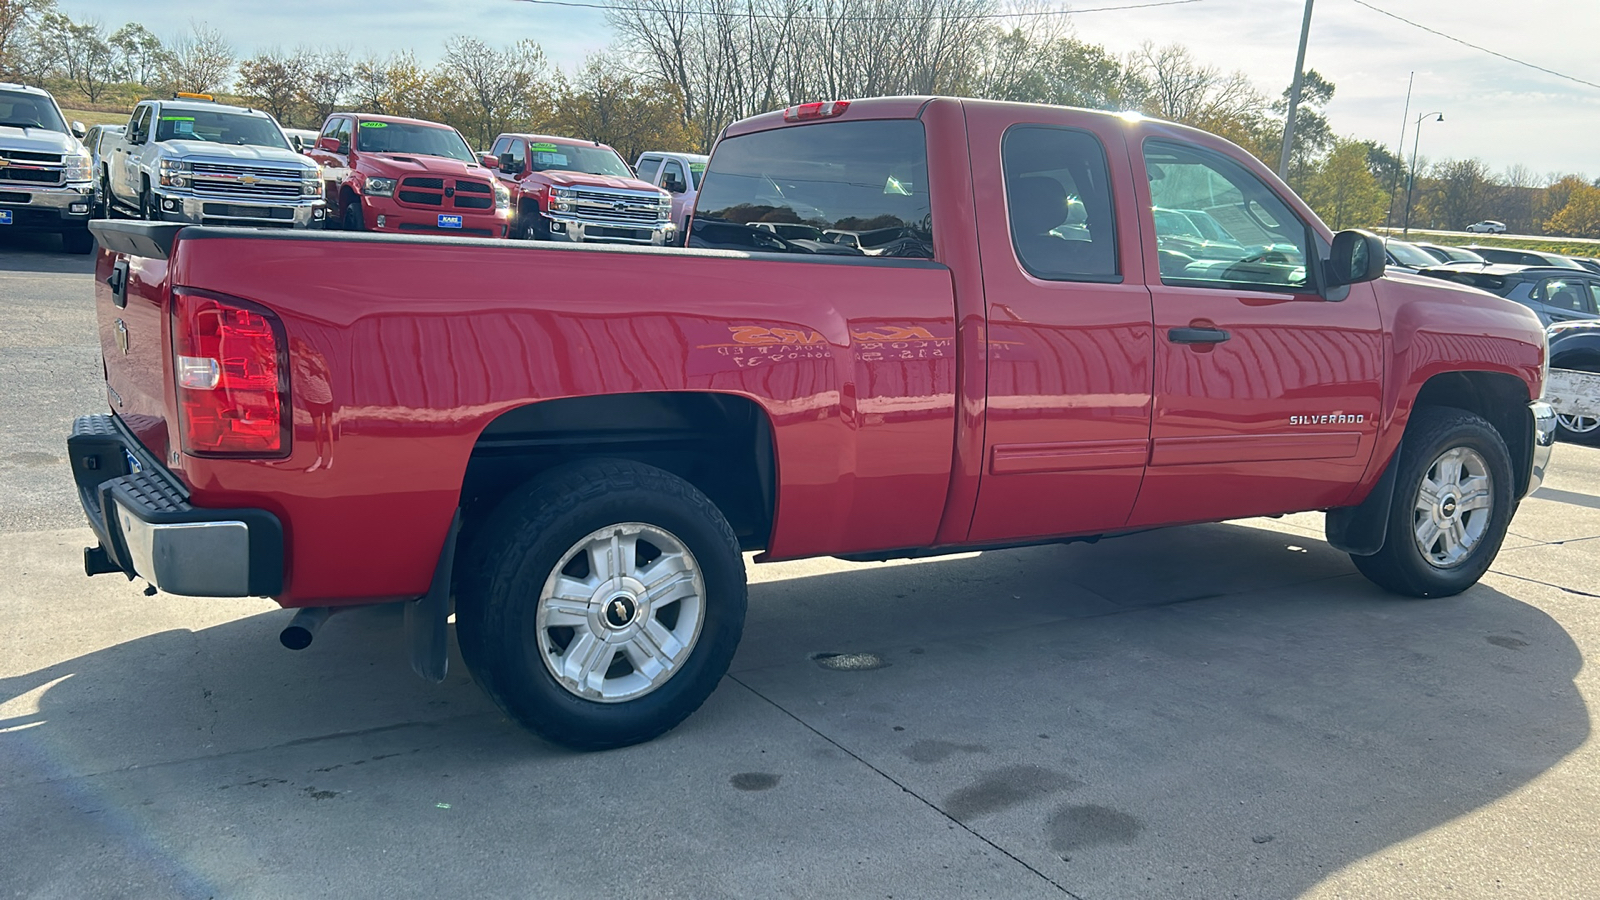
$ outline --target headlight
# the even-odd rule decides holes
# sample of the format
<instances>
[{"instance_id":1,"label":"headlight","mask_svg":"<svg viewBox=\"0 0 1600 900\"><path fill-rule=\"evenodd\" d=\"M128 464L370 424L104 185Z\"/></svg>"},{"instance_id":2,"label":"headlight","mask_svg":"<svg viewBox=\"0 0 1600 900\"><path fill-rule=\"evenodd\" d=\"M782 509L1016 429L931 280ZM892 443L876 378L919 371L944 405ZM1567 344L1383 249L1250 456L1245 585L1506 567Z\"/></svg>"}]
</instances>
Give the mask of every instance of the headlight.
<instances>
[{"instance_id":1,"label":"headlight","mask_svg":"<svg viewBox=\"0 0 1600 900\"><path fill-rule=\"evenodd\" d=\"M380 197L392 197L395 192L396 178L370 177L365 180L364 193L369 196Z\"/></svg>"},{"instance_id":2,"label":"headlight","mask_svg":"<svg viewBox=\"0 0 1600 900\"><path fill-rule=\"evenodd\" d=\"M502 210L510 208L510 194L509 189L502 184L496 183L494 186L495 208Z\"/></svg>"},{"instance_id":3,"label":"headlight","mask_svg":"<svg viewBox=\"0 0 1600 900\"><path fill-rule=\"evenodd\" d=\"M65 168L65 180L71 182L91 180L93 163L91 156L86 151L64 158Z\"/></svg>"},{"instance_id":4,"label":"headlight","mask_svg":"<svg viewBox=\"0 0 1600 900\"><path fill-rule=\"evenodd\" d=\"M188 181L186 174L191 167L187 161L168 159L162 159L158 161L159 173L159 181L160 185L181 189L187 187Z\"/></svg>"}]
</instances>

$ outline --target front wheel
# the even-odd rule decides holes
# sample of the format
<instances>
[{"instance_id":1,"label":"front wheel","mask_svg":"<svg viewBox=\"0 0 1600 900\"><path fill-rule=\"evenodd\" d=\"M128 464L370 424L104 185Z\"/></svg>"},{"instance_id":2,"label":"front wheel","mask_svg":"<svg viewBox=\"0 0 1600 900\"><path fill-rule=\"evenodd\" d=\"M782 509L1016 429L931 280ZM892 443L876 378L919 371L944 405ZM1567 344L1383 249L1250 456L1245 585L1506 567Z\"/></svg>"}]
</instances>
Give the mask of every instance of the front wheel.
<instances>
[{"instance_id":1,"label":"front wheel","mask_svg":"<svg viewBox=\"0 0 1600 900\"><path fill-rule=\"evenodd\" d=\"M140 198L141 217L149 221L160 221L162 217L157 196L151 191L146 181L141 191Z\"/></svg>"},{"instance_id":2,"label":"front wheel","mask_svg":"<svg viewBox=\"0 0 1600 900\"><path fill-rule=\"evenodd\" d=\"M1475 584L1489 567L1501 546L1515 508L1511 458L1499 433L1483 418L1463 410L1442 407L1417 409L1408 424L1401 448L1386 538L1377 555L1351 557L1365 577L1392 592L1417 597L1440 597L1458 594Z\"/></svg>"},{"instance_id":3,"label":"front wheel","mask_svg":"<svg viewBox=\"0 0 1600 900\"><path fill-rule=\"evenodd\" d=\"M652 739L679 724L703 703L727 671L742 630L746 606L745 572L737 540L722 513L693 485L663 470L625 460L595 460L556 468L508 496L488 518L469 552L471 561L457 595L457 630L463 656L476 681L508 715L549 741L584 750L620 747Z\"/></svg>"},{"instance_id":4,"label":"front wheel","mask_svg":"<svg viewBox=\"0 0 1600 900\"><path fill-rule=\"evenodd\" d=\"M360 232L366 230L365 223L360 201L353 198L343 209L341 225L343 231Z\"/></svg>"}]
</instances>

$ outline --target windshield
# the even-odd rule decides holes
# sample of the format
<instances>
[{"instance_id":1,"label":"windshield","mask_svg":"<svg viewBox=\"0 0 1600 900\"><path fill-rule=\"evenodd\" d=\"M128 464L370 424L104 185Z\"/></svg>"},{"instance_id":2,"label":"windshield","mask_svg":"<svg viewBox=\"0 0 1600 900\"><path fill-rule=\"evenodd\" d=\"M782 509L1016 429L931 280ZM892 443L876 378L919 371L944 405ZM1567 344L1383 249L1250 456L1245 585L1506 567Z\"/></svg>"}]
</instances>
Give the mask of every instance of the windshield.
<instances>
[{"instance_id":1,"label":"windshield","mask_svg":"<svg viewBox=\"0 0 1600 900\"><path fill-rule=\"evenodd\" d=\"M725 139L720 145L701 186L691 233L690 246L745 247L801 253L840 252L887 257L932 258L932 231L924 130L921 123L912 119L828 123L776 129ZM805 225L825 233L822 240L792 239L760 225Z\"/></svg>"},{"instance_id":2,"label":"windshield","mask_svg":"<svg viewBox=\"0 0 1600 900\"><path fill-rule=\"evenodd\" d=\"M409 154L440 157L476 164L478 160L460 135L453 128L406 123L363 121L357 130L356 149L364 152Z\"/></svg>"},{"instance_id":3,"label":"windshield","mask_svg":"<svg viewBox=\"0 0 1600 900\"><path fill-rule=\"evenodd\" d=\"M206 110L186 110L163 110L156 127L154 140L158 142L173 140L191 140L239 146L256 146L283 149L290 148L277 124L268 117Z\"/></svg>"},{"instance_id":4,"label":"windshield","mask_svg":"<svg viewBox=\"0 0 1600 900\"><path fill-rule=\"evenodd\" d=\"M44 129L68 134L67 126L55 105L48 97L13 91L0 91L0 126Z\"/></svg>"},{"instance_id":5,"label":"windshield","mask_svg":"<svg viewBox=\"0 0 1600 900\"><path fill-rule=\"evenodd\" d=\"M544 142L534 142L529 145L533 171L569 171L588 174L630 178L634 177L633 172L612 149L605 147L587 146L572 144Z\"/></svg>"}]
</instances>

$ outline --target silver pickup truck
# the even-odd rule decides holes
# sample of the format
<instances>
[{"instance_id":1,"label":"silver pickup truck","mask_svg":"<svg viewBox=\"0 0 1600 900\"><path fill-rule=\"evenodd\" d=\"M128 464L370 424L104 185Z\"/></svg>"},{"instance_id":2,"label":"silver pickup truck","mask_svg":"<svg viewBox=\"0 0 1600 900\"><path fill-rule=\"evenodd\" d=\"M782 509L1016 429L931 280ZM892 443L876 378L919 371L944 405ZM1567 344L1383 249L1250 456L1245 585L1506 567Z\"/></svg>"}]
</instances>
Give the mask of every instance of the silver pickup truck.
<instances>
[{"instance_id":1,"label":"silver pickup truck","mask_svg":"<svg viewBox=\"0 0 1600 900\"><path fill-rule=\"evenodd\" d=\"M122 136L112 141L102 175L108 210L113 215L126 211L144 219L217 225L241 225L298 228L322 228L327 217L317 163L295 152L276 121L265 112L179 95L173 99L144 101L136 107Z\"/></svg>"},{"instance_id":2,"label":"silver pickup truck","mask_svg":"<svg viewBox=\"0 0 1600 900\"><path fill-rule=\"evenodd\" d=\"M69 127L53 97L42 89L0 82L0 232L23 231L59 233L68 253L90 253L96 244L87 227L95 204L91 159L80 140L85 132L82 124L75 122Z\"/></svg>"}]
</instances>

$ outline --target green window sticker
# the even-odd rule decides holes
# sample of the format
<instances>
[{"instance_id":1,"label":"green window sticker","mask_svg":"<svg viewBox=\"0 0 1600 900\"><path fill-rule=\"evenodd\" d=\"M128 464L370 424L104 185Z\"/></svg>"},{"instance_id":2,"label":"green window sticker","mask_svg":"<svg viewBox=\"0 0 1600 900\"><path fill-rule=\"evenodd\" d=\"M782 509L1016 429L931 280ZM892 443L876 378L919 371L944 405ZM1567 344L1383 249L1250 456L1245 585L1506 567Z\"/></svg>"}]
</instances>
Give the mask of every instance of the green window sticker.
<instances>
[{"instance_id":1,"label":"green window sticker","mask_svg":"<svg viewBox=\"0 0 1600 900\"><path fill-rule=\"evenodd\" d=\"M691 172L697 175L705 172L708 164L702 163L690 163L689 168Z\"/></svg>"},{"instance_id":2,"label":"green window sticker","mask_svg":"<svg viewBox=\"0 0 1600 900\"><path fill-rule=\"evenodd\" d=\"M161 116L162 121L184 121L193 122L195 117L172 116Z\"/></svg>"},{"instance_id":3,"label":"green window sticker","mask_svg":"<svg viewBox=\"0 0 1600 900\"><path fill-rule=\"evenodd\" d=\"M362 122L359 127L366 128L383 128L388 127L388 123L382 122Z\"/></svg>"},{"instance_id":4,"label":"green window sticker","mask_svg":"<svg viewBox=\"0 0 1600 900\"><path fill-rule=\"evenodd\" d=\"M558 151L558 147L555 143L534 143L530 144L530 149L536 152L541 152L554 153Z\"/></svg>"}]
</instances>

